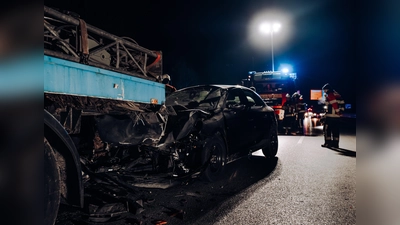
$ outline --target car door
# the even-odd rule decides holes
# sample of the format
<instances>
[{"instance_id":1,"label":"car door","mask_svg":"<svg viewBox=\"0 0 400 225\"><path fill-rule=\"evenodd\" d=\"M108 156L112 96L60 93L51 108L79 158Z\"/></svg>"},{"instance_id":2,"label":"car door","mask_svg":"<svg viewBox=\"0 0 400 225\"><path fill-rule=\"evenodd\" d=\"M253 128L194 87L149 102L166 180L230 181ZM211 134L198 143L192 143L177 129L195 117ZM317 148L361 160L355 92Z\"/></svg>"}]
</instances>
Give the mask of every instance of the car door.
<instances>
[{"instance_id":1,"label":"car door","mask_svg":"<svg viewBox=\"0 0 400 225\"><path fill-rule=\"evenodd\" d=\"M237 153L240 149L245 147L248 141L247 124L246 117L247 119L247 114L246 110L245 99L241 90L237 88L229 90L225 101L225 105L223 111L224 116L227 135L227 139L228 145L231 151L229 152L232 154Z\"/></svg>"},{"instance_id":2,"label":"car door","mask_svg":"<svg viewBox=\"0 0 400 225\"><path fill-rule=\"evenodd\" d=\"M265 137L265 133L268 132L269 122L266 107L267 107L263 100L255 93L249 90L243 90L243 93L246 99L247 103L246 102L247 108L247 118L248 124L247 124L249 135L249 139L250 145L256 144L263 137Z\"/></svg>"}]
</instances>

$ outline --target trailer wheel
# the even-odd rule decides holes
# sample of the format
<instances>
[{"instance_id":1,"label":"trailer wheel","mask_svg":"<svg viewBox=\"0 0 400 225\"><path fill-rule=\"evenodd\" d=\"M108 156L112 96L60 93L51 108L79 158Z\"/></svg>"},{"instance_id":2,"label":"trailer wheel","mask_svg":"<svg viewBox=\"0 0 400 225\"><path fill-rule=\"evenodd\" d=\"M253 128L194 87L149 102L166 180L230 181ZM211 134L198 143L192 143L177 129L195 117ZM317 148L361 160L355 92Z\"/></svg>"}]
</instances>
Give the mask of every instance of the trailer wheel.
<instances>
[{"instance_id":1,"label":"trailer wheel","mask_svg":"<svg viewBox=\"0 0 400 225\"><path fill-rule=\"evenodd\" d=\"M44 183L45 191L44 195L45 199L44 203L45 221L44 225L51 225L55 224L57 216L60 203L60 175L59 170L57 165L54 151L49 142L44 137Z\"/></svg>"},{"instance_id":2,"label":"trailer wheel","mask_svg":"<svg viewBox=\"0 0 400 225\"><path fill-rule=\"evenodd\" d=\"M202 156L202 161L205 168L202 174L202 178L207 181L212 182L218 180L223 174L226 162L226 147L223 139L220 133L218 131L213 137L207 138L203 147Z\"/></svg>"}]
</instances>

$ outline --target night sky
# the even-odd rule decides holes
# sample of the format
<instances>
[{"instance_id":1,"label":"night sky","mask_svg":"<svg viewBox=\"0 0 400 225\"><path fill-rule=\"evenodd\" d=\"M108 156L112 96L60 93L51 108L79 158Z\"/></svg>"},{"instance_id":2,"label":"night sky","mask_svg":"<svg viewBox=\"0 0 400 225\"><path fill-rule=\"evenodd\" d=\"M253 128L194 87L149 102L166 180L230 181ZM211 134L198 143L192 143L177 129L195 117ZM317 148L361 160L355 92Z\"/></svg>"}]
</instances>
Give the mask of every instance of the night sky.
<instances>
[{"instance_id":1,"label":"night sky","mask_svg":"<svg viewBox=\"0 0 400 225\"><path fill-rule=\"evenodd\" d=\"M271 70L271 37L256 30L261 21L268 19L278 20L282 25L281 30L274 34L274 59L275 71L282 65L289 64L298 77L297 85L306 99L309 99L309 89L319 89L328 82L345 97L346 102L355 104L356 94L355 88L357 68L355 65L356 59L354 43L355 35L355 22L354 5L349 0L283 0L275 1L263 0L177 1L156 0L148 1L126 1L114 0L107 4L100 4L101 1L80 1L76 0L54 1L44 0L46 6L55 7L76 12L89 24L119 36L127 36L136 40L140 46L153 50L161 50L163 54L163 72L171 76L173 85L179 89L187 86L206 83L237 84L244 78L250 70L260 71Z\"/></svg>"}]
</instances>

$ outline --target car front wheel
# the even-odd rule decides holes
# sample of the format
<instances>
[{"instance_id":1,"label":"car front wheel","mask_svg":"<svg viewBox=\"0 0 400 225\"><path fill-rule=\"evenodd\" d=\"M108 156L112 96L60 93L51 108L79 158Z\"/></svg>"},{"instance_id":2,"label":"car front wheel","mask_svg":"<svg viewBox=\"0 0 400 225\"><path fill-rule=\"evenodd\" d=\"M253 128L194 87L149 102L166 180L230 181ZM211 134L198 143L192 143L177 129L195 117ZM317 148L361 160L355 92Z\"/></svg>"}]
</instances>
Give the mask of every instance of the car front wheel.
<instances>
[{"instance_id":1,"label":"car front wheel","mask_svg":"<svg viewBox=\"0 0 400 225\"><path fill-rule=\"evenodd\" d=\"M204 180L212 182L218 180L222 176L226 162L226 146L221 134L218 131L214 136L207 138L203 146L202 157L202 161L205 168L202 174L202 177Z\"/></svg>"},{"instance_id":2,"label":"car front wheel","mask_svg":"<svg viewBox=\"0 0 400 225\"><path fill-rule=\"evenodd\" d=\"M277 153L278 149L278 131L276 123L273 123L273 124L270 129L270 132L268 140L268 144L266 147L262 148L262 151L265 157L270 158L275 157Z\"/></svg>"}]
</instances>

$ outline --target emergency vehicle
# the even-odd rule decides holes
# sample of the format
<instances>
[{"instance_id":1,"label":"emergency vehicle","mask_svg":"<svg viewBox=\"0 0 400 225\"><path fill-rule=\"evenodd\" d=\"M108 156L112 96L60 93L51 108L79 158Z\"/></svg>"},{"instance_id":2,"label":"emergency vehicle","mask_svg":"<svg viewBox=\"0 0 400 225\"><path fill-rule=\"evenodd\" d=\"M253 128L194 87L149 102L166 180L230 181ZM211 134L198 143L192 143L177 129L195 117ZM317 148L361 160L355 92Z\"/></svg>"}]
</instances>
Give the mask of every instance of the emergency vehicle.
<instances>
[{"instance_id":1,"label":"emergency vehicle","mask_svg":"<svg viewBox=\"0 0 400 225\"><path fill-rule=\"evenodd\" d=\"M297 73L286 73L279 71L262 71L264 72L249 71L247 78L242 80L241 85L248 87L254 87L255 90L268 105L274 108L278 121L278 126L281 126L285 116L282 108L285 103L287 99L286 95L292 96L295 91L297 91L296 86Z\"/></svg>"}]
</instances>

